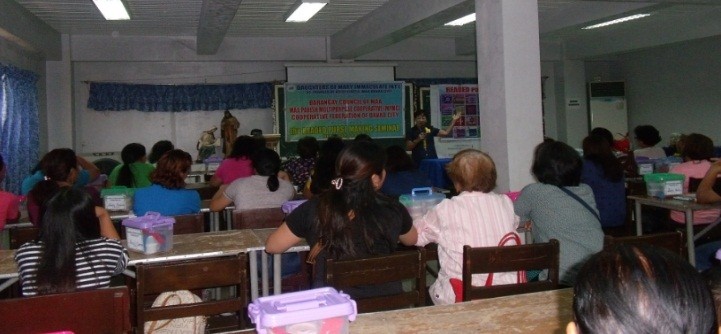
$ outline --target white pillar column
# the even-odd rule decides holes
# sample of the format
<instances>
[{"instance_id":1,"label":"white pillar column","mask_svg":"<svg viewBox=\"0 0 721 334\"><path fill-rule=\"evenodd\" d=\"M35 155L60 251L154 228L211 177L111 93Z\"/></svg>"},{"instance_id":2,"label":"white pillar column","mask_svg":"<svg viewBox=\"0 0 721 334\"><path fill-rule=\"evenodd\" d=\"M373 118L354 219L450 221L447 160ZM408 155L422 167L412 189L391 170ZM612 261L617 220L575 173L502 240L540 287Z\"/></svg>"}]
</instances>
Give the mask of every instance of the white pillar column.
<instances>
[{"instance_id":1,"label":"white pillar column","mask_svg":"<svg viewBox=\"0 0 721 334\"><path fill-rule=\"evenodd\" d=\"M497 192L515 191L534 181L530 171L534 147L543 140L540 59L538 16L537 0L510 1L496 0L476 0L476 22L478 77L481 117L481 147L493 157L498 171L498 185Z\"/></svg>"}]
</instances>

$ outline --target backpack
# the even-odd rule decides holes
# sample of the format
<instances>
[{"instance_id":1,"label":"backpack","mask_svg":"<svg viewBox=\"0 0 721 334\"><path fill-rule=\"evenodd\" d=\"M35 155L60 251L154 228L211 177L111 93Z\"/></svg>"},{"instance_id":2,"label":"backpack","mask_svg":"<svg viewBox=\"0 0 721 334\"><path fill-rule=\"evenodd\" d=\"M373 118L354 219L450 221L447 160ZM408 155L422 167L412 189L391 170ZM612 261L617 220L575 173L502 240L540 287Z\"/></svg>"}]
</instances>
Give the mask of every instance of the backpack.
<instances>
[{"instance_id":1,"label":"backpack","mask_svg":"<svg viewBox=\"0 0 721 334\"><path fill-rule=\"evenodd\" d=\"M195 316L193 317L157 320L145 322L144 327L145 333L152 334L201 334L205 332L206 324L207 321L205 316ZM175 291L164 292L157 297L153 302L152 307L159 307L184 304L190 304L202 302L202 299L188 290L179 290Z\"/></svg>"}]
</instances>

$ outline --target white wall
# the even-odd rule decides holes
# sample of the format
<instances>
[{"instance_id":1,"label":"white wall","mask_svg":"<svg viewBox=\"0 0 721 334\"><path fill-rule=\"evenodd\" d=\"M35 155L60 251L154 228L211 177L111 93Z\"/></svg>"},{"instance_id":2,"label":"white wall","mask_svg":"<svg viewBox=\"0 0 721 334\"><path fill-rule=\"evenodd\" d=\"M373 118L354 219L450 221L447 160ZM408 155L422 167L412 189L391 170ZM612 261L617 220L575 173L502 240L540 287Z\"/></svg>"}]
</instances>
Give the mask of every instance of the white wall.
<instances>
[{"instance_id":1,"label":"white wall","mask_svg":"<svg viewBox=\"0 0 721 334\"><path fill-rule=\"evenodd\" d=\"M695 132L704 134L713 139L716 146L721 144L721 38L710 38L621 55L620 60L626 80L629 115L629 126L632 130L636 125L651 124L660 130L664 146L668 141L670 133L676 132L685 133Z\"/></svg>"}]
</instances>

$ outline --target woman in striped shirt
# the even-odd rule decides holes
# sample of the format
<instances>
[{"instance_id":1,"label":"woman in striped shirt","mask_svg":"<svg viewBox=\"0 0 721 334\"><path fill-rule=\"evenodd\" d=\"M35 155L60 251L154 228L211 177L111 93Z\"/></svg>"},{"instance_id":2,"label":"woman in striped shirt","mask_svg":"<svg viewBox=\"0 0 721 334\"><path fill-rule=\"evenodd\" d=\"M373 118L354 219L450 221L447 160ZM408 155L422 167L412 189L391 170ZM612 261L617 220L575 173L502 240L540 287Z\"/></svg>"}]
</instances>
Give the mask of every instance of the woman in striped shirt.
<instances>
[{"instance_id":1,"label":"woman in striped shirt","mask_svg":"<svg viewBox=\"0 0 721 334\"><path fill-rule=\"evenodd\" d=\"M128 258L127 252L118 239L108 239L100 235L100 226L95 207L89 195L83 191L70 188L63 188L48 201L42 224L40 236L37 241L26 243L19 248L15 255L22 287L23 295L28 296L68 292L105 287L109 286L111 276L122 273L127 264Z\"/></svg>"}]
</instances>

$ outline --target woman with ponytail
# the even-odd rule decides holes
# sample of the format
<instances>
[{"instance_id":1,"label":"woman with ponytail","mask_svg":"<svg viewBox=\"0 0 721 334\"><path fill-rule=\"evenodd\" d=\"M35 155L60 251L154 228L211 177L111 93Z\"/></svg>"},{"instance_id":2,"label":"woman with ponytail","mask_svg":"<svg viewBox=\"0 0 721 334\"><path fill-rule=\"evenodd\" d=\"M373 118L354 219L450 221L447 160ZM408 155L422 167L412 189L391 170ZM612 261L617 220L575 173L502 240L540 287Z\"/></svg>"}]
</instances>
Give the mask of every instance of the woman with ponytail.
<instances>
[{"instance_id":1,"label":"woman with ponytail","mask_svg":"<svg viewBox=\"0 0 721 334\"><path fill-rule=\"evenodd\" d=\"M293 198L296 193L290 181L279 179L278 174L280 171L280 158L274 150L267 148L261 148L254 153L251 158L254 171L254 175L244 178L237 179L230 184L221 186L212 199L210 205L211 211L220 211L234 202L235 211L240 211L250 209L268 208L279 207L285 202Z\"/></svg>"},{"instance_id":2,"label":"woman with ponytail","mask_svg":"<svg viewBox=\"0 0 721 334\"><path fill-rule=\"evenodd\" d=\"M97 209L87 193L70 187L64 187L56 192L54 196L47 201L47 209L44 216L39 239L22 245L15 254L23 295L28 296L77 291L110 286L110 276L121 274L127 265L128 257L127 252L117 239L109 239L101 236L101 226L97 214Z\"/></svg>"},{"instance_id":3,"label":"woman with ponytail","mask_svg":"<svg viewBox=\"0 0 721 334\"><path fill-rule=\"evenodd\" d=\"M32 224L42 228L42 224L46 221L43 219L47 206L48 202L55 194L64 189L71 188L78 176L78 160L73 150L67 148L53 149L45 155L39 163L40 169L44 175L44 179L36 184L28 194L27 199L27 207L29 219ZM100 234L106 237L119 239L118 234L114 227L106 210L98 205L101 203L96 189L89 187L79 190L88 193L95 208L97 221L99 221Z\"/></svg>"},{"instance_id":4,"label":"woman with ponytail","mask_svg":"<svg viewBox=\"0 0 721 334\"><path fill-rule=\"evenodd\" d=\"M407 210L398 202L378 192L383 183L385 175L384 167L386 158L385 151L377 144L366 142L354 142L342 150L336 161L335 175L330 189L304 203L287 216L285 222L266 240L266 251L270 253L282 253L304 238L310 246L319 243L323 247L316 259L313 281L314 286L322 286L325 275L325 259L329 257L335 259L351 259L393 253L399 241L405 245L414 245L418 237ZM354 297L366 297L390 294L400 291L401 287L400 281L380 286L371 286L357 287L351 291L344 291Z\"/></svg>"},{"instance_id":5,"label":"woman with ponytail","mask_svg":"<svg viewBox=\"0 0 721 334\"><path fill-rule=\"evenodd\" d=\"M122 149L121 154L122 163L114 168L108 178L109 186L124 186L130 188L139 188L146 187L151 185L150 174L154 169L153 165L147 163L146 149L142 144L136 143L132 143L127 145Z\"/></svg>"}]
</instances>

